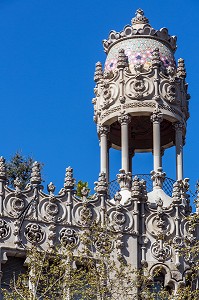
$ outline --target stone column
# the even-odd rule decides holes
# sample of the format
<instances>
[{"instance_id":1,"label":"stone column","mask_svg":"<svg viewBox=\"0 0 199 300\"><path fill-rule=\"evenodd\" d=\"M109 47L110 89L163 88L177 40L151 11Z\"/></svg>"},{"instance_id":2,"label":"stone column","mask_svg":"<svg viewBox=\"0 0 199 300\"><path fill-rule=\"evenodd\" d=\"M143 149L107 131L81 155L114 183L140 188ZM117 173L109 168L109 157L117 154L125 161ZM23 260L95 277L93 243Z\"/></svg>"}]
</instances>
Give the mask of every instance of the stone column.
<instances>
[{"instance_id":1,"label":"stone column","mask_svg":"<svg viewBox=\"0 0 199 300\"><path fill-rule=\"evenodd\" d=\"M108 154L108 147L107 136L109 131L109 127L107 126L99 126L98 131L98 132L100 139L100 173L104 173L106 174L106 178L108 178L108 174L109 172L107 168L108 164L108 157L107 152Z\"/></svg>"},{"instance_id":2,"label":"stone column","mask_svg":"<svg viewBox=\"0 0 199 300\"><path fill-rule=\"evenodd\" d=\"M159 171L157 170L162 167L162 163L161 146L161 139L160 124L163 119L162 114L158 108L157 108L151 116L151 120L153 123L153 148L154 166L153 168L155 172Z\"/></svg>"},{"instance_id":3,"label":"stone column","mask_svg":"<svg viewBox=\"0 0 199 300\"><path fill-rule=\"evenodd\" d=\"M178 180L182 180L183 178L183 138L182 134L183 130L183 124L179 122L178 122L174 124L175 128L175 136L176 154L176 179Z\"/></svg>"},{"instance_id":4,"label":"stone column","mask_svg":"<svg viewBox=\"0 0 199 300\"><path fill-rule=\"evenodd\" d=\"M121 169L125 171L125 173L128 173L129 171L129 141L128 126L129 122L130 124L131 119L129 115L125 114L121 114L118 118L118 120L121 125L121 144L122 160L121 158L122 164Z\"/></svg>"},{"instance_id":5,"label":"stone column","mask_svg":"<svg viewBox=\"0 0 199 300\"><path fill-rule=\"evenodd\" d=\"M133 167L132 160L134 156L134 154L135 154L133 149L129 149L129 170L132 174L133 173L132 169Z\"/></svg>"}]
</instances>

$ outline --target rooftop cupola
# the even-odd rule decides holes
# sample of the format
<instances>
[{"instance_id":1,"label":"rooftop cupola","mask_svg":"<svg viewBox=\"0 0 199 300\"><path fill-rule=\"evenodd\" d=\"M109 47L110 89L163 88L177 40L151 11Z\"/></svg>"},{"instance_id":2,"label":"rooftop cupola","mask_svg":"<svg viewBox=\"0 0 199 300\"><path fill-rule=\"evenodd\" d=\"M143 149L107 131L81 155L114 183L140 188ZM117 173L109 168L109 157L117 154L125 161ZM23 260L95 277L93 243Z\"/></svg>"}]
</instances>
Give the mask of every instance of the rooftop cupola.
<instances>
[{"instance_id":1,"label":"rooftop cupola","mask_svg":"<svg viewBox=\"0 0 199 300\"><path fill-rule=\"evenodd\" d=\"M121 150L121 167L123 176L133 171L132 164L132 158L135 153L142 152L153 152L153 172L152 179L154 182L154 188L161 189L165 177L162 164L162 156L166 148L176 146L176 180L183 180L183 148L186 132L186 122L189 116L188 108L189 96L187 92L187 84L185 81L186 73L183 59L179 59L177 65L175 61L174 55L176 48L176 36L170 36L167 29L163 28L156 30L149 24L149 20L144 15L143 10L138 9L135 16L132 20L132 25L126 25L121 32L111 31L107 40L103 41L104 49L107 55L104 70L101 63L96 63L95 79L96 83L95 92L96 97L93 99L94 109L94 119L97 124L101 150L101 171L106 173L107 178L109 178L109 157L108 153L110 147Z\"/></svg>"}]
</instances>

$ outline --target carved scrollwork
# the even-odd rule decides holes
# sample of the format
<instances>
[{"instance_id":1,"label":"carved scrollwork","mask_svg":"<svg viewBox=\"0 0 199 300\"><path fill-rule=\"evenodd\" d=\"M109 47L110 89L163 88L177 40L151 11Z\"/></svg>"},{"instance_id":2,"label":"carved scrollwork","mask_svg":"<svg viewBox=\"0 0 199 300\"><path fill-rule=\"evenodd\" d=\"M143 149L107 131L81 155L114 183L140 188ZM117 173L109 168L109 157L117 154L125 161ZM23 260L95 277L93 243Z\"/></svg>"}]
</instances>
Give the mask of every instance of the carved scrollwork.
<instances>
[{"instance_id":1,"label":"carved scrollwork","mask_svg":"<svg viewBox=\"0 0 199 300\"><path fill-rule=\"evenodd\" d=\"M59 238L59 239L61 243L64 247L68 247L73 248L77 246L78 240L78 236L75 230L70 228L64 228L60 231Z\"/></svg>"},{"instance_id":2,"label":"carved scrollwork","mask_svg":"<svg viewBox=\"0 0 199 300\"><path fill-rule=\"evenodd\" d=\"M148 217L146 221L146 226L147 230L152 236L156 237L161 234L161 235L170 236L174 231L175 227L173 219L169 217L166 213L162 213L161 211L156 214L153 214Z\"/></svg>"},{"instance_id":3,"label":"carved scrollwork","mask_svg":"<svg viewBox=\"0 0 199 300\"><path fill-rule=\"evenodd\" d=\"M0 222L0 239L5 239L9 236L10 232L10 227L7 222L1 219Z\"/></svg>"},{"instance_id":4,"label":"carved scrollwork","mask_svg":"<svg viewBox=\"0 0 199 300\"><path fill-rule=\"evenodd\" d=\"M43 199L39 202L38 208L39 216L40 216L42 220L49 222L60 222L66 219L67 214L66 209L62 203L56 197L52 195L50 195L47 199L47 197Z\"/></svg>"},{"instance_id":5,"label":"carved scrollwork","mask_svg":"<svg viewBox=\"0 0 199 300\"><path fill-rule=\"evenodd\" d=\"M171 248L168 244L164 243L162 247L159 241L157 241L153 243L151 247L151 252L154 257L159 261L163 262L164 261L170 257L171 257L172 252Z\"/></svg>"},{"instance_id":6,"label":"carved scrollwork","mask_svg":"<svg viewBox=\"0 0 199 300\"><path fill-rule=\"evenodd\" d=\"M20 197L14 196L14 194L11 194L7 196L4 202L5 211L9 214L7 215L9 215L13 217L18 217L20 214L25 208L27 204L26 198L22 196ZM29 212L26 213L29 214Z\"/></svg>"},{"instance_id":7,"label":"carved scrollwork","mask_svg":"<svg viewBox=\"0 0 199 300\"><path fill-rule=\"evenodd\" d=\"M131 98L129 99L143 100L153 93L154 87L154 86L153 82L148 78L140 75L130 79L126 82L126 88L125 90L127 97Z\"/></svg>"},{"instance_id":8,"label":"carved scrollwork","mask_svg":"<svg viewBox=\"0 0 199 300\"><path fill-rule=\"evenodd\" d=\"M104 86L102 90L102 92L103 102L101 104L103 109L105 109L109 107L113 104L114 104L116 100L119 96L119 88L117 84L113 83L111 83L105 82Z\"/></svg>"},{"instance_id":9,"label":"carved scrollwork","mask_svg":"<svg viewBox=\"0 0 199 300\"><path fill-rule=\"evenodd\" d=\"M170 80L169 80L164 79L160 81L159 91L162 98L168 102L173 104L177 104L177 101L179 92L178 87L175 82L170 82Z\"/></svg>"},{"instance_id":10,"label":"carved scrollwork","mask_svg":"<svg viewBox=\"0 0 199 300\"><path fill-rule=\"evenodd\" d=\"M112 230L119 232L131 232L133 229L133 224L134 224L132 215L120 204L119 204L114 208L112 208L109 212L108 210L109 220L109 225Z\"/></svg>"},{"instance_id":11,"label":"carved scrollwork","mask_svg":"<svg viewBox=\"0 0 199 300\"><path fill-rule=\"evenodd\" d=\"M44 232L39 224L34 224L36 223L32 224L33 223L29 224L25 227L25 236L28 241L32 244L36 244L41 243L44 238Z\"/></svg>"}]
</instances>

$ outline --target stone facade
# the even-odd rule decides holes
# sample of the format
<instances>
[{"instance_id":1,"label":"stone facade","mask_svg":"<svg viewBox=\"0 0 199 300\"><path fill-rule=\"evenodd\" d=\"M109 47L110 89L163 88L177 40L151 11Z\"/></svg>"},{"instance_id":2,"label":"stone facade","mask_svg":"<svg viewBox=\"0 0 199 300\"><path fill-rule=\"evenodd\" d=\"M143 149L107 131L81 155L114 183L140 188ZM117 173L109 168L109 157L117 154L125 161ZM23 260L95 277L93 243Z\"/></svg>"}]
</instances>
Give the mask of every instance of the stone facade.
<instances>
[{"instance_id":1,"label":"stone facade","mask_svg":"<svg viewBox=\"0 0 199 300\"><path fill-rule=\"evenodd\" d=\"M183 177L183 148L186 132L186 123L189 116L188 107L189 94L187 92L186 73L183 59L179 59L176 66L174 55L176 47L176 38L168 34L168 30L164 28L158 31L152 28L142 10L138 9L132 21L132 26L128 25L119 33L112 31L108 39L103 42L107 57L104 70L101 63L97 62L94 79L96 83L94 103L94 121L96 122L100 141L100 174L95 189L95 194L89 199L87 189L82 190L82 198L76 197L75 182L72 168L67 168L63 188L56 195L53 183L48 184L48 194L44 193L41 183L40 166L36 161L33 165L30 183L22 191L20 181L16 178L14 191L6 185L6 167L4 158L0 157L0 233L1 279L3 284L6 271L6 266L11 258L25 257L25 250L27 246L36 245L41 249L46 249L60 243L69 244L75 253L82 247L80 237L88 226L95 220L98 224L106 225L108 230L115 233L116 239L116 257L122 257L134 268L138 270L144 266L152 278L156 268L162 266L164 286L176 290L180 284L185 284L186 276L190 263L189 258L180 257L179 251L186 239L194 240L194 233L187 218L192 213L187 192L189 187L188 179ZM150 175L153 183L152 191L148 189L145 181L137 176L132 178L132 159L133 153L152 151L154 168ZM165 193L164 184L167 179L163 170L162 161L163 151L172 146L176 146L176 178L169 193ZM121 151L121 170L117 173L118 190L110 197L109 170L109 152L110 146ZM103 237L95 246L95 251L100 251L103 246Z\"/></svg>"}]
</instances>

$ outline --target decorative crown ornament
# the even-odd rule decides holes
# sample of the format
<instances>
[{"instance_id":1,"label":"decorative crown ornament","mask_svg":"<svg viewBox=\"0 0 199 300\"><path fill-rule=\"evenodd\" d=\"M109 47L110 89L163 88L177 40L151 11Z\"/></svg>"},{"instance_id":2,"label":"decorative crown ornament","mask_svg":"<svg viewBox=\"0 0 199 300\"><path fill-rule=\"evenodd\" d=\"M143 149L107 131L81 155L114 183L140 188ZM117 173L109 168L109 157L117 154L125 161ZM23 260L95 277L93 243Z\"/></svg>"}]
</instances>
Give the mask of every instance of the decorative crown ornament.
<instances>
[{"instance_id":1,"label":"decorative crown ornament","mask_svg":"<svg viewBox=\"0 0 199 300\"><path fill-rule=\"evenodd\" d=\"M138 9L135 14L136 15L133 19L132 17L132 25L139 24L148 24L149 22L148 17L147 19L144 15L144 11L142 9Z\"/></svg>"}]
</instances>

